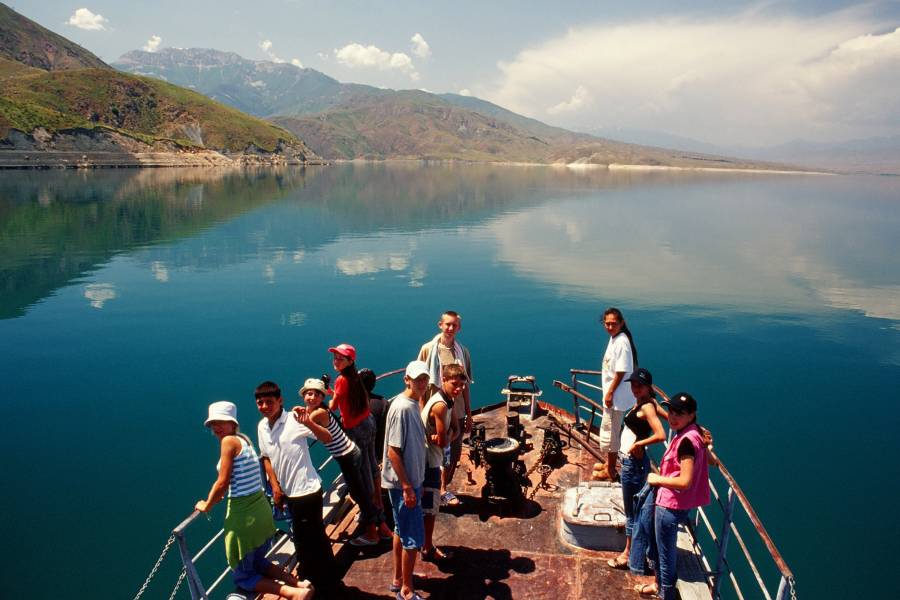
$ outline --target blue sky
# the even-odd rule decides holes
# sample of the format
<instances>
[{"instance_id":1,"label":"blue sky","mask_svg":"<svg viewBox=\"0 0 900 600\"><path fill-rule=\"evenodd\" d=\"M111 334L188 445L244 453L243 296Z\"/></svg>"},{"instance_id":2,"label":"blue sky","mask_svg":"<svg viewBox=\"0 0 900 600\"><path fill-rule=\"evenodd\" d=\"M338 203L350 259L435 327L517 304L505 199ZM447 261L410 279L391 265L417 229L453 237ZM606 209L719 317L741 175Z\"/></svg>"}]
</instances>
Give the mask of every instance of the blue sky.
<instances>
[{"instance_id":1,"label":"blue sky","mask_svg":"<svg viewBox=\"0 0 900 600\"><path fill-rule=\"evenodd\" d=\"M587 130L636 129L658 131L723 145L769 145L797 139L832 141L900 133L900 2L731 2L529 2L505 0L482 2L262 0L252 3L229 0L76 0L20 0L9 3L14 9L111 61L127 51L144 47L207 47L236 52L247 58L281 60L317 69L340 80L394 88L422 88L430 91L470 93L552 124Z\"/></svg>"}]
</instances>

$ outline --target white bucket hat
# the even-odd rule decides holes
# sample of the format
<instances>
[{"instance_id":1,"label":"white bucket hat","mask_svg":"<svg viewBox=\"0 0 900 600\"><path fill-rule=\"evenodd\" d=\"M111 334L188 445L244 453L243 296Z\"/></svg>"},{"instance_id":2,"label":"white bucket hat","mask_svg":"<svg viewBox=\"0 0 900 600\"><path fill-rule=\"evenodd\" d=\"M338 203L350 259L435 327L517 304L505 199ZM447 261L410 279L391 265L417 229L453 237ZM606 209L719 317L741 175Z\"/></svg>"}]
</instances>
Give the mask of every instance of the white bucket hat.
<instances>
[{"instance_id":1,"label":"white bucket hat","mask_svg":"<svg viewBox=\"0 0 900 600\"><path fill-rule=\"evenodd\" d=\"M303 386L298 393L301 398L307 390L315 390L321 392L323 395L328 393L326 389L325 384L321 379L317 378L310 378L305 381Z\"/></svg>"},{"instance_id":2,"label":"white bucket hat","mask_svg":"<svg viewBox=\"0 0 900 600\"><path fill-rule=\"evenodd\" d=\"M204 424L207 428L214 421L230 421L239 425L236 415L237 410L234 403L227 401L218 401L209 405L208 412L208 417Z\"/></svg>"}]
</instances>

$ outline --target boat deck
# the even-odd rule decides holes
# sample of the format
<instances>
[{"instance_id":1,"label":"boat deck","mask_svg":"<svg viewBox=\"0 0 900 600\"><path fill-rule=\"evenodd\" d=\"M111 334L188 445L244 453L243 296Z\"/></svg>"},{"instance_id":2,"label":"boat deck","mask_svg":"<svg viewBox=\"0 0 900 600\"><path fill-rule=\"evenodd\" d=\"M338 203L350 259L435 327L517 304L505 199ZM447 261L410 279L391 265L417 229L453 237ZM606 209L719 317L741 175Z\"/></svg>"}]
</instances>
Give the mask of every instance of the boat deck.
<instances>
[{"instance_id":1,"label":"boat deck","mask_svg":"<svg viewBox=\"0 0 900 600\"><path fill-rule=\"evenodd\" d=\"M650 581L608 567L606 562L618 553L581 549L567 545L559 539L559 506L564 490L590 478L595 457L574 442L565 449L566 462L552 471L543 487L529 489L520 510L502 515L497 507L486 509L481 498L481 488L485 480L485 469L473 466L465 446L452 488L460 500L460 505L443 507L436 521L434 539L437 546L452 553L452 557L437 564L418 560L415 569L415 588L423 597L435 599L456 598L510 598L629 599L638 597L632 587L641 580ZM391 547L389 541L374 547L357 548L345 543L356 533L355 506L328 527L336 555L346 570L341 598L395 598L388 589L393 575ZM488 439L506 435L506 410L500 408L485 410L474 417L475 423L485 425ZM522 456L528 470L539 458L543 434L536 427L550 425L550 418L546 415L533 422L521 419L534 448ZM680 587L683 599L710 597L704 584ZM535 486L541 481L536 471L529 476ZM689 593L689 586L700 591L699 597Z\"/></svg>"}]
</instances>

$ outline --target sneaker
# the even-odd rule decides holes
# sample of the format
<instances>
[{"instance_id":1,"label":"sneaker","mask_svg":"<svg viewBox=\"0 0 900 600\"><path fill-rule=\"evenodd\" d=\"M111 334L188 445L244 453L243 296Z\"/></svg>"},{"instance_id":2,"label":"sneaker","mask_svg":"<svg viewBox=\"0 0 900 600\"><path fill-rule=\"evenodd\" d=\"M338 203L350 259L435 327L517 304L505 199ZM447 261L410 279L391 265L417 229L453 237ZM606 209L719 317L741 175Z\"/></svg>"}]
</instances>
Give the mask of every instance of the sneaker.
<instances>
[{"instance_id":1,"label":"sneaker","mask_svg":"<svg viewBox=\"0 0 900 600\"><path fill-rule=\"evenodd\" d=\"M372 540L368 538L364 535L360 535L355 538L351 539L349 543L353 546L357 547L378 545L379 541L378 539Z\"/></svg>"}]
</instances>

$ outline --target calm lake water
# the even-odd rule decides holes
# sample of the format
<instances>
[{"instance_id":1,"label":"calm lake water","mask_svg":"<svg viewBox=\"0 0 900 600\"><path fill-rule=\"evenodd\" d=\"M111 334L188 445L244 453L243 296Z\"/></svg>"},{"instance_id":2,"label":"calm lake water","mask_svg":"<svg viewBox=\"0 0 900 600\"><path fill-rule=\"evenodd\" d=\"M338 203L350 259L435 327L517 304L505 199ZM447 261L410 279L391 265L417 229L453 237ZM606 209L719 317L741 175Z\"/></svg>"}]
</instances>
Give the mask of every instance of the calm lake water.
<instances>
[{"instance_id":1,"label":"calm lake water","mask_svg":"<svg viewBox=\"0 0 900 600\"><path fill-rule=\"evenodd\" d=\"M873 501L900 496L897 472L900 372L900 186L898 178L716 174L627 173L515 167L404 165L400 164L250 172L191 170L0 173L0 363L5 479L2 564L4 597L60 597L36 586L49 580L65 589L65 598L132 598L173 528L206 493L215 475L216 442L202 426L209 401L235 400L245 429L255 435L254 385L267 378L279 382L289 399L305 378L331 369L327 347L345 340L358 346L361 364L382 372L404 365L432 334L440 311L451 307L464 315L461 339L473 351L476 405L497 402L507 374L536 374L548 400L567 406L569 400L550 385L571 367L596 368L607 340L598 318L608 304L623 308L642 360L665 390L692 392L700 403L700 420L715 433L716 449L748 495L794 572L803 598L848 598L879 590L882 597L900 597L900 582L880 567L892 558L900 525ZM154 598L168 597L178 561L173 553L149 593ZM221 509L196 529L201 537L221 521ZM393 381L378 388L385 395L398 390Z\"/></svg>"}]
</instances>

